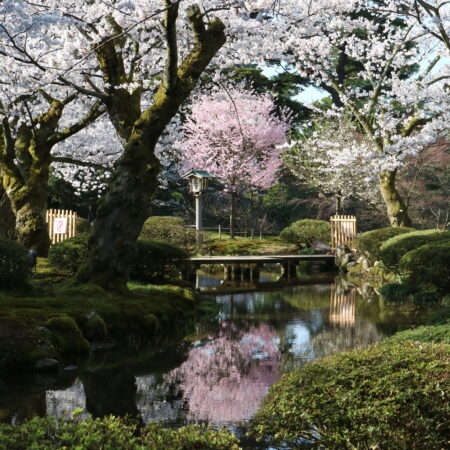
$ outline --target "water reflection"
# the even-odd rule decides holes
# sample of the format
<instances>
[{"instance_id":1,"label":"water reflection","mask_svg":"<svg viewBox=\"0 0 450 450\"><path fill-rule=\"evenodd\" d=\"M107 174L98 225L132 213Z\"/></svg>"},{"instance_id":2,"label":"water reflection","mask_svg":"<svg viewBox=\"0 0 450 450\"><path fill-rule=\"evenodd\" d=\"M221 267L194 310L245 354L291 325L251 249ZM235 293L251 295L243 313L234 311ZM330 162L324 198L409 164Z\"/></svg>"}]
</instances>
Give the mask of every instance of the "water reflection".
<instances>
[{"instance_id":1,"label":"water reflection","mask_svg":"<svg viewBox=\"0 0 450 450\"><path fill-rule=\"evenodd\" d=\"M217 295L217 301L220 306L220 314L215 323L199 326L190 344L178 345L163 351L144 347L132 355L119 349L96 355L78 370L58 377L30 377L0 382L0 421L20 422L35 415L50 415L59 417L81 408L96 417L106 415L133 415L143 422L161 421L171 427L193 422L206 422L217 425L235 425L250 418L257 409L271 384L277 381L284 369L300 366L318 357L370 344L397 330L425 320L427 311L409 311L393 306L388 308L378 299L364 299L353 289L337 284L316 284L314 285L287 287L276 291L233 293ZM204 278L204 284L213 285L214 277Z\"/></svg>"}]
</instances>

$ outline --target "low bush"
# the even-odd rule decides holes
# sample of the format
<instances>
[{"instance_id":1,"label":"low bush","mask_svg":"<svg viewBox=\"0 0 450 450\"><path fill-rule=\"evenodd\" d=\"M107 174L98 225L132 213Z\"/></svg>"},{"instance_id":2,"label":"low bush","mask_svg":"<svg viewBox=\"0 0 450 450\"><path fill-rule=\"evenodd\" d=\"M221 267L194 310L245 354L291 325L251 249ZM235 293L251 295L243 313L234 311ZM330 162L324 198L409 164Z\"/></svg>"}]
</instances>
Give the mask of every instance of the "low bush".
<instances>
[{"instance_id":1,"label":"low bush","mask_svg":"<svg viewBox=\"0 0 450 450\"><path fill-rule=\"evenodd\" d=\"M295 222L280 232L280 238L284 241L295 244L301 247L310 247L315 240L322 241L328 243L330 242L331 227L329 222L327 221L308 219L304 219Z\"/></svg>"},{"instance_id":2,"label":"low bush","mask_svg":"<svg viewBox=\"0 0 450 450\"><path fill-rule=\"evenodd\" d=\"M4 239L0 239L0 287L10 287L21 286L25 284L27 280L31 275L32 270L31 263L31 259L27 250L22 246L16 242Z\"/></svg>"},{"instance_id":3,"label":"low bush","mask_svg":"<svg viewBox=\"0 0 450 450\"><path fill-rule=\"evenodd\" d=\"M433 325L421 326L416 328L403 331L397 333L388 340L391 342L402 342L409 341L426 342L430 342L450 344L450 324L443 324L439 325Z\"/></svg>"},{"instance_id":4,"label":"low bush","mask_svg":"<svg viewBox=\"0 0 450 450\"><path fill-rule=\"evenodd\" d=\"M380 248L385 241L393 237L415 231L413 228L403 227L384 227L386 228L377 229L366 232L358 236L357 241L357 245L358 251L370 260L374 262L380 259Z\"/></svg>"},{"instance_id":5,"label":"low bush","mask_svg":"<svg viewBox=\"0 0 450 450\"><path fill-rule=\"evenodd\" d=\"M0 448L11 450L33 449L38 450L55 450L63 448L73 448L91 450L103 449L132 450L150 449L157 450L192 450L196 449L213 450L239 450L237 439L226 430L216 430L196 425L189 425L176 430L164 428L158 425L152 424L140 430L137 425L129 421L111 416L106 418L96 419L89 418L84 421L73 419L35 418L19 426L14 425L0 424Z\"/></svg>"},{"instance_id":6,"label":"low bush","mask_svg":"<svg viewBox=\"0 0 450 450\"><path fill-rule=\"evenodd\" d=\"M177 246L166 242L147 240L137 240L137 251L130 274L131 279L147 282L162 279L168 272L170 268L177 267L180 271L188 255L186 251ZM51 247L49 253L49 262L54 268L62 270L67 269L76 274L78 268L87 260L87 249L88 235L79 235L56 244Z\"/></svg>"},{"instance_id":7,"label":"low bush","mask_svg":"<svg viewBox=\"0 0 450 450\"><path fill-rule=\"evenodd\" d=\"M448 375L448 366L450 359L450 345L419 342L407 340L399 343L387 342L375 345L367 349L337 354L313 362L283 376L279 383L274 385L254 418L253 433L261 439L269 435L275 440L291 443L295 448L302 438L313 441L322 448L372 448L395 449L426 448L446 448L450 435L448 424L450 420L449 402L450 382Z\"/></svg>"},{"instance_id":8,"label":"low bush","mask_svg":"<svg viewBox=\"0 0 450 450\"><path fill-rule=\"evenodd\" d=\"M450 291L450 237L447 241L437 243L424 245L414 250L408 252L401 257L398 267L401 273L407 273L410 281L415 284L421 287L435 287L446 291Z\"/></svg>"},{"instance_id":9,"label":"low bush","mask_svg":"<svg viewBox=\"0 0 450 450\"><path fill-rule=\"evenodd\" d=\"M61 270L68 270L74 273L76 273L81 264L85 262L87 258L87 247L88 235L78 235L78 236L65 240L50 247L48 257L50 265L55 268Z\"/></svg>"},{"instance_id":10,"label":"low bush","mask_svg":"<svg viewBox=\"0 0 450 450\"><path fill-rule=\"evenodd\" d=\"M389 239L382 244L380 251L380 258L384 265L390 269L397 272L400 260L405 254L426 244L437 243L446 241L450 241L450 231L424 230L426 231L416 231L396 236Z\"/></svg>"},{"instance_id":11,"label":"low bush","mask_svg":"<svg viewBox=\"0 0 450 450\"><path fill-rule=\"evenodd\" d=\"M140 239L147 240L154 240L167 242L189 250L196 247L197 243L197 233L195 229L184 227L185 223L183 219L175 217L163 217L155 216L147 219L144 224L140 235Z\"/></svg>"},{"instance_id":12,"label":"low bush","mask_svg":"<svg viewBox=\"0 0 450 450\"><path fill-rule=\"evenodd\" d=\"M180 271L186 262L188 255L185 250L175 245L166 242L146 240L139 240L137 243L137 254L135 258L135 262L131 270L130 279L146 282L158 280L162 279L171 269L175 268Z\"/></svg>"}]
</instances>

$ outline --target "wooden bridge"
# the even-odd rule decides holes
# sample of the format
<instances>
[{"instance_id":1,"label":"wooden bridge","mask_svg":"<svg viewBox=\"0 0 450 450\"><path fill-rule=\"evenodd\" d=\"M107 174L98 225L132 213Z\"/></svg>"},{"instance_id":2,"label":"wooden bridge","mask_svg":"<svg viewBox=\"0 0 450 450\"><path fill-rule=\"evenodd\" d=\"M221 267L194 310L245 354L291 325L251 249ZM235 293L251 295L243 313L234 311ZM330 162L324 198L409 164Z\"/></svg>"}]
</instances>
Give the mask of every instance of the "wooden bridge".
<instances>
[{"instance_id":1,"label":"wooden bridge","mask_svg":"<svg viewBox=\"0 0 450 450\"><path fill-rule=\"evenodd\" d=\"M230 256L203 256L190 258L191 265L197 269L202 265L222 265L224 268L224 278L227 279L247 281L255 281L259 280L260 270L264 264L280 264L282 267L282 273L285 278L291 278L296 276L296 266L303 261L311 261L324 262L322 261L334 262L335 257L331 254L322 254L318 255L272 255Z\"/></svg>"}]
</instances>

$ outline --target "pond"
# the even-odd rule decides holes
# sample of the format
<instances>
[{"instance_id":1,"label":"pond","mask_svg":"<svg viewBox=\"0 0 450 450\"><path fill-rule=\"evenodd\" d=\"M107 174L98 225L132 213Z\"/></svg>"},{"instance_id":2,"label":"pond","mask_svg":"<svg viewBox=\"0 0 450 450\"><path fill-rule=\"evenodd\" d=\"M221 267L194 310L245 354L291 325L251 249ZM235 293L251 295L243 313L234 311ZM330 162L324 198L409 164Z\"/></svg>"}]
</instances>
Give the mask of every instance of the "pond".
<instances>
[{"instance_id":1,"label":"pond","mask_svg":"<svg viewBox=\"0 0 450 450\"><path fill-rule=\"evenodd\" d=\"M0 380L0 421L17 423L36 415L61 416L82 409L93 416L114 415L136 415L144 422L159 421L171 427L189 423L208 423L215 426L227 426L239 434L240 427L252 417L271 385L277 381L283 372L329 354L369 345L397 331L425 321L430 311L411 306L388 306L375 295L362 297L355 289L338 280L334 282L310 280L287 286L274 272L261 274L261 283L257 286L224 283L220 274L198 272L197 283L201 288L216 291L214 295L220 307L220 314L211 322L198 325L192 335L168 347L141 345L131 340L128 347L94 352L89 361L69 363L59 375L45 374L16 376L12 379ZM264 290L264 281L273 290Z\"/></svg>"}]
</instances>

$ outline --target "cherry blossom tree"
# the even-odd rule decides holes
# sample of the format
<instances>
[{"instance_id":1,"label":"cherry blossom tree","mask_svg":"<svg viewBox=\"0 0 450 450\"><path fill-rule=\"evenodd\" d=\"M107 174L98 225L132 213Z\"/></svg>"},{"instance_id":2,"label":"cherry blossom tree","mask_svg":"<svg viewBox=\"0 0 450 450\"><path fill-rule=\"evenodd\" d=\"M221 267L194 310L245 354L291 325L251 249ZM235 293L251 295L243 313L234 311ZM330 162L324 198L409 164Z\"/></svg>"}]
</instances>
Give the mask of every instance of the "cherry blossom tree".
<instances>
[{"instance_id":1,"label":"cherry blossom tree","mask_svg":"<svg viewBox=\"0 0 450 450\"><path fill-rule=\"evenodd\" d=\"M45 216L47 206L49 170L51 162L56 159L52 156L52 147L69 138L92 122L103 113L101 104L88 99L80 100L78 94L72 89L55 86L40 86L40 82L46 78L46 67L48 55L52 54L54 42L47 35L62 24L59 18L40 13L30 16L26 15L27 6L25 2L4 1L0 6L0 12L3 18L0 28L0 62L2 66L0 74L0 180L9 200L16 219L15 224L17 239L28 248L36 250L42 257L47 254L50 242ZM30 36L44 36L37 46ZM67 157L71 162L75 162L74 158Z\"/></svg>"},{"instance_id":2,"label":"cherry blossom tree","mask_svg":"<svg viewBox=\"0 0 450 450\"><path fill-rule=\"evenodd\" d=\"M290 113L285 109L281 111L281 118L275 114L275 104L269 95L257 95L239 88L223 87L211 93L199 95L195 100L183 126L184 138L177 144L180 151L182 167L186 169L198 169L207 170L221 181L230 197L230 235L234 237L234 215L236 195L240 192L258 189L267 189L273 185L277 178L277 172L281 163L279 147L286 142L286 135L289 129Z\"/></svg>"},{"instance_id":3,"label":"cherry blossom tree","mask_svg":"<svg viewBox=\"0 0 450 450\"><path fill-rule=\"evenodd\" d=\"M306 0L298 2L298 14L294 15L289 5L281 3L277 13L290 23L292 33L283 40L282 51L289 56L291 67L309 78L312 83L328 92L333 100L333 108L327 112L331 116L353 115L371 146L371 158L377 161L378 169L375 173L378 178L380 190L392 225L410 225L411 221L405 203L396 187L397 172L405 159L414 155L425 146L439 139L442 133L448 133L449 113L449 96L445 81L449 76L449 68L441 60L446 51L444 44L445 39L434 38L433 54L436 58L430 58L430 40L434 35L425 31L419 19L406 14L414 8L414 2L403 2L409 9L397 8L396 2L352 0L348 1L311 2ZM411 70L414 66L420 71L413 76ZM443 22L443 18L438 20L438 25Z\"/></svg>"},{"instance_id":4,"label":"cherry blossom tree","mask_svg":"<svg viewBox=\"0 0 450 450\"><path fill-rule=\"evenodd\" d=\"M335 209L337 214L342 213L343 204L346 199L352 197L376 206L380 201L375 172L370 156L373 150L366 138L355 126L350 120L324 120L319 118L313 121L314 126L306 126L299 130L299 137L291 142L288 149L283 152L283 161L285 165L300 181L313 186L324 194L332 195L335 200Z\"/></svg>"}]
</instances>

